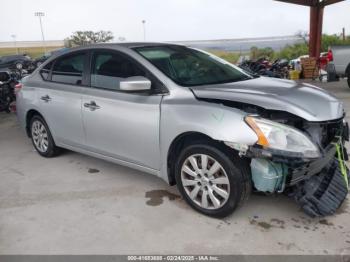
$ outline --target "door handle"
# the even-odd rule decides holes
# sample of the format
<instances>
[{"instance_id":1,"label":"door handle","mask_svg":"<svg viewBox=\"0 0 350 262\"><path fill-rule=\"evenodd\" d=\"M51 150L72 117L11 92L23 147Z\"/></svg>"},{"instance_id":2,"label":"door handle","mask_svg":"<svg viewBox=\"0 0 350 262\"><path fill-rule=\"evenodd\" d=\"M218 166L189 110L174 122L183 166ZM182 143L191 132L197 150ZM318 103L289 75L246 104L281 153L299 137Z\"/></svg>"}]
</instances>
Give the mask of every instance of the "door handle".
<instances>
[{"instance_id":1,"label":"door handle","mask_svg":"<svg viewBox=\"0 0 350 262\"><path fill-rule=\"evenodd\" d=\"M99 109L100 109L100 105L99 107L94 101L89 102L91 103L84 103L84 107L88 108L92 111Z\"/></svg>"},{"instance_id":2,"label":"door handle","mask_svg":"<svg viewBox=\"0 0 350 262\"><path fill-rule=\"evenodd\" d=\"M51 100L51 99L49 95L44 95L46 96L42 96L41 99L42 100L46 102L52 101Z\"/></svg>"}]
</instances>

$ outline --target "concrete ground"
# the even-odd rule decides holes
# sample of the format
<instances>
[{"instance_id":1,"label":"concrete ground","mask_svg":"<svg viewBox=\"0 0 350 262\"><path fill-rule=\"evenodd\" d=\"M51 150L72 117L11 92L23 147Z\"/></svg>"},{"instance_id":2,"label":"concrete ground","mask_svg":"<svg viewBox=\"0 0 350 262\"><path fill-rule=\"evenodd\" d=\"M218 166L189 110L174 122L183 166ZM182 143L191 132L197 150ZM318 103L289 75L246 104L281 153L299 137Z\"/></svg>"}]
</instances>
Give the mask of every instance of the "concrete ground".
<instances>
[{"instance_id":1,"label":"concrete ground","mask_svg":"<svg viewBox=\"0 0 350 262\"><path fill-rule=\"evenodd\" d=\"M280 195L274 196L252 195L251 199L233 215L222 220L209 218L194 211L180 198L176 188L167 186L161 179L134 170L72 152L66 152L61 156L50 159L42 158L34 151L30 141L20 130L13 115L0 114L0 254L170 254L320 254L350 254L350 207L348 199L339 211L333 216L322 219L309 219L292 200ZM320 84L336 94L345 104L350 117L350 90L344 81L334 83Z\"/></svg>"}]
</instances>

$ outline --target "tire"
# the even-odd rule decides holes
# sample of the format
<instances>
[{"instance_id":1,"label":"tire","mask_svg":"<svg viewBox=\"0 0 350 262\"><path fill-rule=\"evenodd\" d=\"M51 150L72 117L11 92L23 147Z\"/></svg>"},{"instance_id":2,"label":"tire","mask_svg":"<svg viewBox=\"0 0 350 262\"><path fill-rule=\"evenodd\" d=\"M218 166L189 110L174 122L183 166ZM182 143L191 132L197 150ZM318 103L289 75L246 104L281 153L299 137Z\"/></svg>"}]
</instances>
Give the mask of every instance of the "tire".
<instances>
[{"instance_id":1,"label":"tire","mask_svg":"<svg viewBox=\"0 0 350 262\"><path fill-rule=\"evenodd\" d=\"M347 82L350 89L350 69L347 74Z\"/></svg>"},{"instance_id":2,"label":"tire","mask_svg":"<svg viewBox=\"0 0 350 262\"><path fill-rule=\"evenodd\" d=\"M33 116L30 122L30 129L31 139L34 147L39 154L44 157L48 158L53 157L59 154L60 150L55 144L48 126L45 121L41 116L37 115L36 115L34 116Z\"/></svg>"},{"instance_id":3,"label":"tire","mask_svg":"<svg viewBox=\"0 0 350 262\"><path fill-rule=\"evenodd\" d=\"M178 189L185 200L192 208L205 215L218 218L222 218L229 215L249 197L252 186L250 170L248 162L238 156L238 154L219 144L202 141L185 147L180 154L175 165L175 177ZM193 160L196 161L198 169L196 170L192 164ZM220 170L212 175L211 172L218 168ZM207 164L205 168L202 168L202 161Z\"/></svg>"}]
</instances>

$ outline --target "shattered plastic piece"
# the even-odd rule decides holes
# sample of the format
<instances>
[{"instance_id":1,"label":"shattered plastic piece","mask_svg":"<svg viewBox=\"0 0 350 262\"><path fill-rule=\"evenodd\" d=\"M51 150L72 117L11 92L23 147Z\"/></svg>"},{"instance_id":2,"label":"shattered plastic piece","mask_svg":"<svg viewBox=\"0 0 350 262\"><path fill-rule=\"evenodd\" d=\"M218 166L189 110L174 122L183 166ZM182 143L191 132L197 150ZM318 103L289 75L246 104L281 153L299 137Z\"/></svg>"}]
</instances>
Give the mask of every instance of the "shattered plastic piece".
<instances>
[{"instance_id":1,"label":"shattered plastic piece","mask_svg":"<svg viewBox=\"0 0 350 262\"><path fill-rule=\"evenodd\" d=\"M301 185L297 187L295 197L296 202L300 204L305 213L312 217L320 217L329 215L334 214L341 205L345 199L348 193L348 189L341 172L339 163L337 159L335 159L327 168L322 170L321 173L312 177ZM346 168L347 175L349 176L349 170Z\"/></svg>"}]
</instances>

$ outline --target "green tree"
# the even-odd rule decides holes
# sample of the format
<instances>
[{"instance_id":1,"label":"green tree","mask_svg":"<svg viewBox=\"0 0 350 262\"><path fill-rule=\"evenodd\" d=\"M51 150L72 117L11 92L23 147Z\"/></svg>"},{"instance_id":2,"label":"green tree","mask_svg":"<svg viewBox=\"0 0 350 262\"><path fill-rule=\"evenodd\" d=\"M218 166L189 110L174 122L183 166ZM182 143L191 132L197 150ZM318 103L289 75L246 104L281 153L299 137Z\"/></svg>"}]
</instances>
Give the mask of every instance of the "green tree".
<instances>
[{"instance_id":1,"label":"green tree","mask_svg":"<svg viewBox=\"0 0 350 262\"><path fill-rule=\"evenodd\" d=\"M305 36L305 33L302 37L300 33L297 35L303 38L304 42L303 43L299 43L292 45L288 45L284 47L281 51L275 54L275 58L279 58L294 59L300 56L309 54L308 53L309 44L308 46L308 40ZM350 45L350 36L346 36L345 42L343 39L336 35L330 35L324 34L322 37L321 48L321 52L327 52L329 46L340 45Z\"/></svg>"},{"instance_id":2,"label":"green tree","mask_svg":"<svg viewBox=\"0 0 350 262\"><path fill-rule=\"evenodd\" d=\"M305 43L299 43L292 45L288 45L284 47L281 51L275 54L275 58L284 58L289 60L294 59L303 55L309 54L308 53L308 45Z\"/></svg>"},{"instance_id":3,"label":"green tree","mask_svg":"<svg viewBox=\"0 0 350 262\"><path fill-rule=\"evenodd\" d=\"M274 57L274 51L271 47L259 48L255 47L257 46L252 46L250 50L250 59L255 60L261 58L267 58L269 59Z\"/></svg>"},{"instance_id":4,"label":"green tree","mask_svg":"<svg viewBox=\"0 0 350 262\"><path fill-rule=\"evenodd\" d=\"M65 46L68 47L81 46L96 43L108 42L114 39L113 35L111 31L101 31L103 30L95 32L91 31L78 31L74 32L71 36L65 39Z\"/></svg>"},{"instance_id":5,"label":"green tree","mask_svg":"<svg viewBox=\"0 0 350 262\"><path fill-rule=\"evenodd\" d=\"M322 52L326 52L328 49L328 47L336 45L350 45L350 36L346 37L345 42L343 39L336 35L328 35L324 34L322 37L321 50Z\"/></svg>"}]
</instances>

